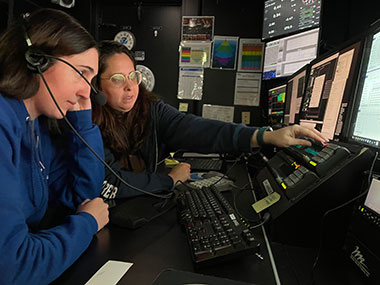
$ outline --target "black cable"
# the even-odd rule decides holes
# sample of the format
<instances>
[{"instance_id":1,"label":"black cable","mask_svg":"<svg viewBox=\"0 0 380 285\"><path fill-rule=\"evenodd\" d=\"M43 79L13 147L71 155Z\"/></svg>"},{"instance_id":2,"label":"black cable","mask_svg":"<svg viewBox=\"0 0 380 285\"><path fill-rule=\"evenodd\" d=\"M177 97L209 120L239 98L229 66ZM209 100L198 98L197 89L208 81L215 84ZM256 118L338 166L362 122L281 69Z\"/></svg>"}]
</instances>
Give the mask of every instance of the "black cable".
<instances>
[{"instance_id":1,"label":"black cable","mask_svg":"<svg viewBox=\"0 0 380 285\"><path fill-rule=\"evenodd\" d=\"M239 188L240 191L236 196L234 192L233 195L233 204L235 212L242 218L250 223L255 223L255 225L252 225L248 228L253 229L254 229L259 227L263 225L270 219L270 215L269 212L265 213L263 217L260 217L260 219L256 220L249 219L243 215L242 215L237 206L236 199L237 201L238 196L242 194L245 189L245 187L250 186L249 190L254 191L252 181L255 179L256 173L253 179L251 178L249 173L247 163L247 159L246 162L246 171L249 182L245 185L243 187Z\"/></svg>"},{"instance_id":2,"label":"black cable","mask_svg":"<svg viewBox=\"0 0 380 285\"><path fill-rule=\"evenodd\" d=\"M371 166L369 172L368 177L368 181L367 190L357 196L342 204L336 207L326 211L323 216L321 221L320 230L319 245L316 257L312 267L312 273L311 271L312 280L312 284L315 284L315 279L314 272L318 263L320 255L322 248L323 231L324 223L326 216L332 212L344 207L348 205L362 197L368 193L372 176L373 169L378 156L378 152L376 152Z\"/></svg>"},{"instance_id":3,"label":"black cable","mask_svg":"<svg viewBox=\"0 0 380 285\"><path fill-rule=\"evenodd\" d=\"M240 160L243 155L242 153L237 159L236 158L234 162L231 166L218 180L209 186L210 187L214 186L218 183L224 178L228 177L228 174L235 166Z\"/></svg>"},{"instance_id":4,"label":"black cable","mask_svg":"<svg viewBox=\"0 0 380 285\"><path fill-rule=\"evenodd\" d=\"M111 168L92 148L82 137L75 128L66 117L65 115L59 106L46 81L39 66L37 66L37 68L38 72L44 83L50 95L63 118L66 123L69 127L75 134L85 145L102 163L105 167L107 167L109 171L123 183L129 187L137 191L157 198L165 199L169 199L174 196L173 195L174 193L172 192L166 195L161 195L149 192L136 187L128 183ZM165 190L167 189L155 189L151 191L156 191ZM73 67L76 71L80 73L77 69L70 64L68 63L69 66ZM175 187L176 183L173 183L173 187L169 190L173 191L174 187ZM67 62L61 61L65 63ZM86 82L88 83L87 79Z\"/></svg>"}]
</instances>

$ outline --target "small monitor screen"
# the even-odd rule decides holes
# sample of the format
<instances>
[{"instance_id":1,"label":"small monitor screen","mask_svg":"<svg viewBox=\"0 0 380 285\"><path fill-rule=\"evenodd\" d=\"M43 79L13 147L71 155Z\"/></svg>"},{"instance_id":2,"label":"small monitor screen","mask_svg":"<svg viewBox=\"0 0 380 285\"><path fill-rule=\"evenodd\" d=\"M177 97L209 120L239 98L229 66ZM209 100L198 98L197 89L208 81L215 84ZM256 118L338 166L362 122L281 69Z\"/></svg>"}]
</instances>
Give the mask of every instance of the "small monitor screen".
<instances>
[{"instance_id":1,"label":"small monitor screen","mask_svg":"<svg viewBox=\"0 0 380 285\"><path fill-rule=\"evenodd\" d=\"M268 123L269 125L273 125L279 123L283 123L283 117L285 104L286 90L286 85L282 85L275 88L269 90L268 95Z\"/></svg>"},{"instance_id":2,"label":"small monitor screen","mask_svg":"<svg viewBox=\"0 0 380 285\"><path fill-rule=\"evenodd\" d=\"M377 148L380 148L380 31L373 34L366 40L369 47L364 54L363 57L366 61L363 72L360 76L360 81L358 87L357 99L360 100L358 105L353 114L356 118L353 125L353 131L351 131L351 139L357 142Z\"/></svg>"},{"instance_id":3,"label":"small monitor screen","mask_svg":"<svg viewBox=\"0 0 380 285\"><path fill-rule=\"evenodd\" d=\"M299 31L307 28L318 27L320 23L321 5L321 0L291 0L287 1L281 0L269 0L264 2L264 14L262 38L264 40Z\"/></svg>"},{"instance_id":4,"label":"small monitor screen","mask_svg":"<svg viewBox=\"0 0 380 285\"><path fill-rule=\"evenodd\" d=\"M287 83L286 98L285 102L284 119L284 125L291 125L299 122L299 116L300 108L302 101L305 89L305 83L307 74L307 70L306 66L300 70L290 77Z\"/></svg>"},{"instance_id":5,"label":"small monitor screen","mask_svg":"<svg viewBox=\"0 0 380 285\"><path fill-rule=\"evenodd\" d=\"M380 215L380 181L376 179L372 179L372 180L366 199L364 205L369 208L375 212Z\"/></svg>"},{"instance_id":6,"label":"small monitor screen","mask_svg":"<svg viewBox=\"0 0 380 285\"><path fill-rule=\"evenodd\" d=\"M319 32L319 28L311 30L287 37L269 42L266 42L263 72L263 79L268 79L286 76L290 76L291 75L314 59L316 58L318 50Z\"/></svg>"},{"instance_id":7,"label":"small monitor screen","mask_svg":"<svg viewBox=\"0 0 380 285\"><path fill-rule=\"evenodd\" d=\"M300 117L300 125L313 127L317 129L327 138L331 140L341 140L343 137L342 133L345 120L347 116L349 104L352 100L352 90L355 82L357 71L358 61L361 45L361 40L335 52L324 58L317 59L311 63L310 74L307 81L304 98L301 106Z\"/></svg>"}]
</instances>

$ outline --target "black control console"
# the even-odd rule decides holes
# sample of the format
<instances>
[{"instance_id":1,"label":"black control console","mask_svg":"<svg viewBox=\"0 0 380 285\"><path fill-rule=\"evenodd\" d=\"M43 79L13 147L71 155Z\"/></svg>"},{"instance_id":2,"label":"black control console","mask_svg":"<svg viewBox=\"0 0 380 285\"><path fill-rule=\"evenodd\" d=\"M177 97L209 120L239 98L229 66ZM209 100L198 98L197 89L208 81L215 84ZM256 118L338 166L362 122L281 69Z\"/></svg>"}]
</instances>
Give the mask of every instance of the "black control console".
<instances>
[{"instance_id":1,"label":"black control console","mask_svg":"<svg viewBox=\"0 0 380 285\"><path fill-rule=\"evenodd\" d=\"M286 148L276 153L274 157L267 161L266 167L258 174L256 182L259 182L259 197L264 197L277 191L284 199L278 203L292 202L298 199L303 195L307 193L308 188L312 187L316 184L332 170L346 159L350 155L350 151L346 147L331 143L320 145L313 143L312 146L305 146L297 145Z\"/></svg>"},{"instance_id":2,"label":"black control console","mask_svg":"<svg viewBox=\"0 0 380 285\"><path fill-rule=\"evenodd\" d=\"M268 163L269 169L273 169L277 168L282 173L282 181L278 184L280 185L285 196L290 200L292 200L298 197L306 187L312 184L320 178L315 174L315 173L299 163L293 158L285 152L280 152L277 157L274 157L273 160Z\"/></svg>"},{"instance_id":3,"label":"black control console","mask_svg":"<svg viewBox=\"0 0 380 285\"><path fill-rule=\"evenodd\" d=\"M271 234L272 240L302 246L314 246L318 244L319 228L322 217L325 212L351 199L359 194L362 182L362 173L370 168L373 158L373 152L366 148L343 143L330 142L325 145L314 143L310 146L293 146L280 150L271 158L266 160L266 165L255 173L254 188L258 201L252 205L256 212L269 212L271 216ZM329 234L330 244L342 245L349 221L349 212L345 218L344 210L341 210L332 224L327 226L332 234Z\"/></svg>"},{"instance_id":4,"label":"black control console","mask_svg":"<svg viewBox=\"0 0 380 285\"><path fill-rule=\"evenodd\" d=\"M326 175L330 169L349 156L350 152L347 148L333 143L327 143L324 145L320 145L313 143L312 146L300 146L302 145L291 146L285 149L285 153L286 152L301 163L310 170L315 172L320 178Z\"/></svg>"}]
</instances>

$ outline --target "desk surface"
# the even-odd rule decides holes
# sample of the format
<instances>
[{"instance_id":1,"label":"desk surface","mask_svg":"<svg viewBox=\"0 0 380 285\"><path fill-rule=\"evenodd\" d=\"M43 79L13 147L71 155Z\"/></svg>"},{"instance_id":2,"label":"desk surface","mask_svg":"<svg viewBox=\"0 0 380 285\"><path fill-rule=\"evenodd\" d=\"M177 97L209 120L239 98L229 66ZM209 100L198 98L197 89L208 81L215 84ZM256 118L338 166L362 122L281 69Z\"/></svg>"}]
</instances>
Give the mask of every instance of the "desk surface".
<instances>
[{"instance_id":1,"label":"desk surface","mask_svg":"<svg viewBox=\"0 0 380 285\"><path fill-rule=\"evenodd\" d=\"M110 224L96 234L89 247L79 259L52 284L85 284L98 269L109 260L116 260L134 263L133 265L117 284L136 284L140 285L151 284L159 273L168 268L172 268L242 281L260 284L276 284L274 273L261 228L256 229L254 233L256 238L262 243L259 253L262 258L254 254L246 256L219 264L195 270L192 263L186 237L177 220L177 210L173 209L162 216L135 230L121 228ZM245 185L247 180L239 179L237 184ZM238 176L246 173L240 171Z\"/></svg>"},{"instance_id":2,"label":"desk surface","mask_svg":"<svg viewBox=\"0 0 380 285\"><path fill-rule=\"evenodd\" d=\"M283 284L312 284L311 277L311 269L316 256L316 249L312 249L288 246L280 244L273 244L269 248L265 242L262 228L255 229L254 235L262 243L259 253L263 259L253 254L216 265L194 270L186 237L177 220L176 209L173 209L162 216L135 230L122 228L112 225L108 225L95 236L89 247L77 261L52 284L85 284L97 271L104 264L109 260L116 260L134 263L133 265L117 284L127 284L140 285L151 284L162 271L169 268L199 273L246 282L269 285L274 284L279 284L280 280L276 280L277 268L279 271L279 278ZM351 267L345 264L345 260L339 251L330 253L322 251L319 265L315 272L316 284L364 284ZM252 193L248 191L242 191L237 197L237 204L241 213L246 216L254 215L250 205ZM236 183L240 188L247 184L246 172L237 168L228 175L236 179ZM274 262L271 262L270 253L273 249Z\"/></svg>"},{"instance_id":3,"label":"desk surface","mask_svg":"<svg viewBox=\"0 0 380 285\"><path fill-rule=\"evenodd\" d=\"M177 221L175 210L172 210L157 220L135 230L122 229L113 225L109 225L97 234L86 251L54 284L85 284L95 272L108 260L116 260L130 262L134 264L118 284L151 284L157 275L166 268L173 268L188 271L194 271L186 238ZM255 255L251 255L213 266L203 268L196 272L243 281L262 284L275 284L271 265L263 244L260 254L264 257L263 261Z\"/></svg>"}]
</instances>

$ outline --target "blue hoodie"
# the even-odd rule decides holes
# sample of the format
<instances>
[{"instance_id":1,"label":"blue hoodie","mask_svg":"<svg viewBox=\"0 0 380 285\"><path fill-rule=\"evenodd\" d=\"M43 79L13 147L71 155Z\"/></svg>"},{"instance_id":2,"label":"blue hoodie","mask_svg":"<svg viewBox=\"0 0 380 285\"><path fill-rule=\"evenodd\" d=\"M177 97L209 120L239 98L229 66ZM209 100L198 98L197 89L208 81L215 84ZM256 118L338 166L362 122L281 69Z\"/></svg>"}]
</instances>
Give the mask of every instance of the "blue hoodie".
<instances>
[{"instance_id":1,"label":"blue hoodie","mask_svg":"<svg viewBox=\"0 0 380 285\"><path fill-rule=\"evenodd\" d=\"M40 230L39 225L46 211L48 203L58 202L74 210L86 198L92 199L98 196L104 179L104 167L77 137L69 130L67 137L68 141L64 149L58 147L54 145L45 126L36 119L31 121L23 101L0 96L0 218L1 222L0 231L0 284L47 284L53 281L79 257L88 246L93 236L97 231L97 223L94 217L87 213L81 213L68 216L61 225L45 230ZM91 123L91 110L67 112L67 117L84 138L100 156L104 156L102 141L98 128Z\"/></svg>"}]
</instances>

